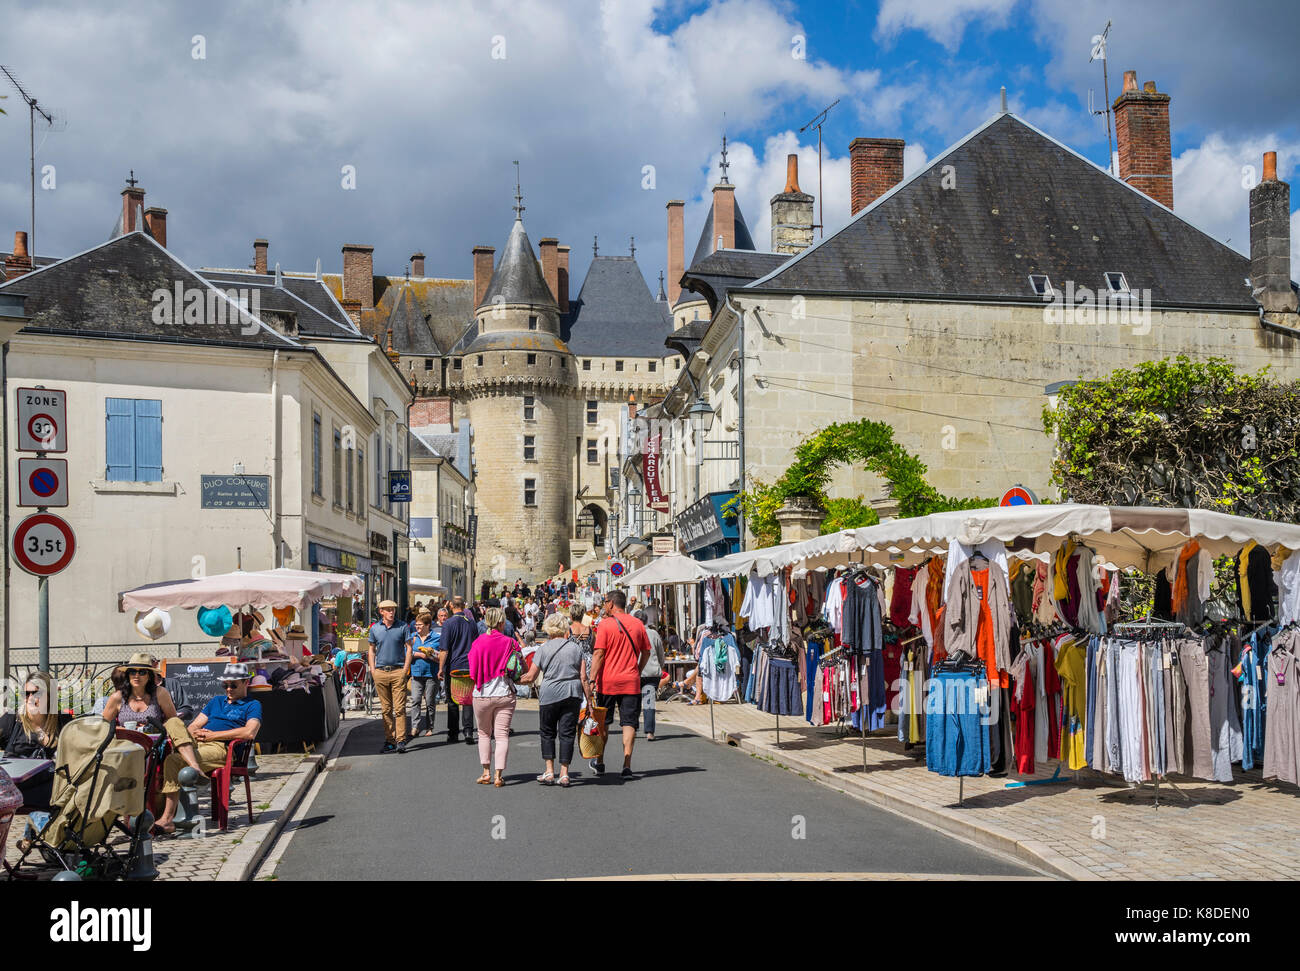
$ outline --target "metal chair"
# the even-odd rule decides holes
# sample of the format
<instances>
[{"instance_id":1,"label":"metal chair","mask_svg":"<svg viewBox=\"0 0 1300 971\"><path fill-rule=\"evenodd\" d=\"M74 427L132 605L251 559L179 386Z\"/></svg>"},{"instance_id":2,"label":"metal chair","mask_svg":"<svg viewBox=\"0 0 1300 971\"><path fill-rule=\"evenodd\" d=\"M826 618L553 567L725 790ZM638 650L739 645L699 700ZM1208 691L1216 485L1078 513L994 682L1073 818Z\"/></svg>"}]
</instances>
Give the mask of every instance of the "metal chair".
<instances>
[{"instance_id":1,"label":"metal chair","mask_svg":"<svg viewBox=\"0 0 1300 971\"><path fill-rule=\"evenodd\" d=\"M210 773L211 787L211 817L218 830L227 831L231 791L234 780L243 777L245 784L246 799L250 825L255 821L252 802L250 773L248 769L248 758L253 749L253 741L241 741L228 744L225 764Z\"/></svg>"}]
</instances>

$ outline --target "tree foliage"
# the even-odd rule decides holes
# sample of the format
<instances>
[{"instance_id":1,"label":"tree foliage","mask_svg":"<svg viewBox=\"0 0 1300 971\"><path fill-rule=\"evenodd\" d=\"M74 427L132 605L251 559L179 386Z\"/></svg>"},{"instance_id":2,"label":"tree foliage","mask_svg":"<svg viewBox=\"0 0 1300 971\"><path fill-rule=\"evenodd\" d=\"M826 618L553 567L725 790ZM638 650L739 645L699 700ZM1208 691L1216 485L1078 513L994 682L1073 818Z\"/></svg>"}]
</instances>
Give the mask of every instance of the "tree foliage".
<instances>
[{"instance_id":1,"label":"tree foliage","mask_svg":"<svg viewBox=\"0 0 1300 971\"><path fill-rule=\"evenodd\" d=\"M796 448L794 461L774 484L758 482L735 499L744 509L747 524L761 548L779 543L782 536L775 512L789 499L806 498L820 502L828 514L821 527L822 534L878 523L878 514L861 498L829 498L825 491L835 468L846 463L856 463L885 479L890 497L899 504L899 516L908 517L955 509L981 508L997 504L997 499L959 499L942 495L925 480L927 468L923 462L894 441L892 427L885 423L865 420L855 422L835 423L805 438Z\"/></svg>"},{"instance_id":2,"label":"tree foliage","mask_svg":"<svg viewBox=\"0 0 1300 971\"><path fill-rule=\"evenodd\" d=\"M1176 359L1139 363L1133 370L1119 369L1103 380L1083 382L1061 390L1057 409L1044 408L1044 427L1059 438L1052 470L1053 482L1070 501L1101 504L1204 508L1258 518L1294 522L1300 512L1300 382L1281 383L1270 379L1267 367L1255 374L1241 373L1221 358L1196 363L1181 355Z\"/></svg>"}]
</instances>

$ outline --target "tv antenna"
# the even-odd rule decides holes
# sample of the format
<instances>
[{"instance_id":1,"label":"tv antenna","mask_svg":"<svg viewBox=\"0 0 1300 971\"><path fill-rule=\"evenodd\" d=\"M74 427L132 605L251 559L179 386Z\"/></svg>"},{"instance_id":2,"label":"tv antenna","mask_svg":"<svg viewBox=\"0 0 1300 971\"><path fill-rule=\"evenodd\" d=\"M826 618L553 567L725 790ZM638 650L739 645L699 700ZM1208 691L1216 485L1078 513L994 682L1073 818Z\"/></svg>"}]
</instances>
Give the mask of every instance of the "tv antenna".
<instances>
[{"instance_id":1,"label":"tv antenna","mask_svg":"<svg viewBox=\"0 0 1300 971\"><path fill-rule=\"evenodd\" d=\"M799 130L801 134L809 128L815 127L818 135L818 192L817 196L818 208L818 222L814 228L819 229L821 237L824 238L824 225L822 175L822 126L827 119L829 111L838 104L840 99L837 100L825 108L813 119Z\"/></svg>"},{"instance_id":2,"label":"tv antenna","mask_svg":"<svg viewBox=\"0 0 1300 971\"><path fill-rule=\"evenodd\" d=\"M8 66L0 65L0 69L29 108L29 148L30 170L30 221L28 247L28 252L34 264L36 253L35 226L35 153L34 133L38 114L42 120L45 132L61 131L66 128L66 122L57 111L41 105L36 98L28 93Z\"/></svg>"},{"instance_id":3,"label":"tv antenna","mask_svg":"<svg viewBox=\"0 0 1300 971\"><path fill-rule=\"evenodd\" d=\"M1095 108L1093 89L1089 89L1089 98L1088 109L1092 115L1105 115L1108 144L1108 170L1113 176L1113 151L1110 118L1110 102L1108 90L1108 73L1106 57L1106 45L1108 41L1108 34L1111 27L1111 20L1107 24L1101 34L1094 36L1092 49L1089 63L1098 60L1102 61L1105 104L1101 111Z\"/></svg>"}]
</instances>

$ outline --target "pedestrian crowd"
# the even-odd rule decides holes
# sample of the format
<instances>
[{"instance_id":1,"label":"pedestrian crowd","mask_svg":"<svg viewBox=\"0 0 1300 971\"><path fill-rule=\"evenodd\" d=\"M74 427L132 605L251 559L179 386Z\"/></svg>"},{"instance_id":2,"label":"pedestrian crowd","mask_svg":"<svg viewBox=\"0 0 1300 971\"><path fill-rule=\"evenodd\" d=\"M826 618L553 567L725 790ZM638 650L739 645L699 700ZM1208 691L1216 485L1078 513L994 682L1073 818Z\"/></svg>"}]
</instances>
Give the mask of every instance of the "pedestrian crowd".
<instances>
[{"instance_id":1,"label":"pedestrian crowd","mask_svg":"<svg viewBox=\"0 0 1300 971\"><path fill-rule=\"evenodd\" d=\"M446 744L477 745L481 772L476 783L504 787L514 713L519 697L534 694L538 700L543 771L536 778L542 785L570 786L570 771L581 731L607 738L618 718L622 778L634 778L632 759L638 731L653 742L655 701L665 674L665 636L657 625L661 612L654 603L639 611L620 589L603 594L570 583L546 582L531 590L521 579L513 588L484 583L481 599L469 605L459 596L442 603L418 604L399 620L397 604L389 599L378 604L378 619L370 628L367 661L382 715L385 737L381 752L405 753L409 739L434 736L439 700L446 705ZM606 772L604 753L588 760L596 776Z\"/></svg>"}]
</instances>

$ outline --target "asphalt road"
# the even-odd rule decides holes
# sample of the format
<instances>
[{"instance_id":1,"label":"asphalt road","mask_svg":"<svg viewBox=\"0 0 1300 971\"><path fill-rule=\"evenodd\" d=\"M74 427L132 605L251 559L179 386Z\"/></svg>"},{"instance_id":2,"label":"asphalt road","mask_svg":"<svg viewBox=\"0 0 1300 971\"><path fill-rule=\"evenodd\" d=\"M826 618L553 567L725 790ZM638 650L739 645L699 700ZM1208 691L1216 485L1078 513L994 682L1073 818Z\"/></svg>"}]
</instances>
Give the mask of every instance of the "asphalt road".
<instances>
[{"instance_id":1,"label":"asphalt road","mask_svg":"<svg viewBox=\"0 0 1300 971\"><path fill-rule=\"evenodd\" d=\"M384 736L378 720L354 728L313 802L300 814L287 845L272 850L277 880L424 879L534 879L679 873L932 873L1015 876L1032 872L967 844L858 801L740 752L669 726L652 744L639 737L634 754L635 779L623 781L616 770L597 778L584 761L575 758L572 788L543 787L534 780L542 770L536 711L521 707L516 714L504 789L473 784L480 771L476 747L445 742L445 709L438 712L439 735L413 742L406 754L377 754ZM610 767L622 764L611 739Z\"/></svg>"}]
</instances>

